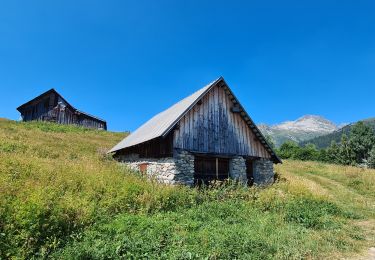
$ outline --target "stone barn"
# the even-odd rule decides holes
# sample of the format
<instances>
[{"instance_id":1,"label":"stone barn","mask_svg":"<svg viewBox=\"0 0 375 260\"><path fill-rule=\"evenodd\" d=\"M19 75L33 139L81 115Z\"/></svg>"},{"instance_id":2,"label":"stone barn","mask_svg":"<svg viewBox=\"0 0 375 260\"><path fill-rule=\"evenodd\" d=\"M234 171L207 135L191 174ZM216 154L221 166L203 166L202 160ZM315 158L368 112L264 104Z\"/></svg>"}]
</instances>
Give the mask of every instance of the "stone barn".
<instances>
[{"instance_id":1,"label":"stone barn","mask_svg":"<svg viewBox=\"0 0 375 260\"><path fill-rule=\"evenodd\" d=\"M250 185L253 184L264 185L273 183L274 178L273 163L282 163L233 93L222 77L221 77L152 118L110 150L116 159L126 164L133 169L146 173L165 183L193 185L231 178Z\"/></svg>"}]
</instances>

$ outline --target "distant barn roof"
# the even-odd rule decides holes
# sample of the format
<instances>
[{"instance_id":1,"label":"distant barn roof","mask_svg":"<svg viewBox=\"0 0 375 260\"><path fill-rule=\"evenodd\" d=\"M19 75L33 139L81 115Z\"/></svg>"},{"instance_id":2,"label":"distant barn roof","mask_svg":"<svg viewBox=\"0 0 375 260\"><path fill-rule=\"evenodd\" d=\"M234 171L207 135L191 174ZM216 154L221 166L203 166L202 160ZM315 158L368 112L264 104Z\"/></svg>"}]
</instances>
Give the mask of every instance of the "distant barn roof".
<instances>
[{"instance_id":1,"label":"distant barn roof","mask_svg":"<svg viewBox=\"0 0 375 260\"><path fill-rule=\"evenodd\" d=\"M222 77L220 77L181 101L175 104L166 110L156 115L112 148L109 152L114 152L152 140L159 137L164 137L168 134L184 115L190 111L201 99L204 96L216 85L223 86L227 86L228 89L235 102L241 109L243 117L252 130L266 148L266 149L271 155L274 161L281 162L264 137L252 120L240 104L238 100L234 95Z\"/></svg>"}]
</instances>

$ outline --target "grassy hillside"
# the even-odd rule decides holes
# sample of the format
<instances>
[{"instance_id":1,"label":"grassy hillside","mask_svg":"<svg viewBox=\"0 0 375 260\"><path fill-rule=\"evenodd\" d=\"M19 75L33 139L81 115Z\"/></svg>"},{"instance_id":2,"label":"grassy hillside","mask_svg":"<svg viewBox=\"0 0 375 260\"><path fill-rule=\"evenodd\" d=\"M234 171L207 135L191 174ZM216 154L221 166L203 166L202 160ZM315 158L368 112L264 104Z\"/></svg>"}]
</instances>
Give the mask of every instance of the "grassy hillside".
<instances>
[{"instance_id":1,"label":"grassy hillside","mask_svg":"<svg viewBox=\"0 0 375 260\"><path fill-rule=\"evenodd\" d=\"M17 123L12 121L0 120L0 258L38 258L49 257L56 259L150 258L211 259L297 259L306 258L310 259L352 257L364 254L375 242L375 204L375 171L307 162L288 161L277 167L278 182L270 188L262 189L238 187L232 184L212 189L200 190L162 185L144 178L119 165L103 152L123 138L123 134L91 130L45 123Z\"/></svg>"},{"instance_id":2,"label":"grassy hillside","mask_svg":"<svg viewBox=\"0 0 375 260\"><path fill-rule=\"evenodd\" d=\"M354 124L350 124L334 132L329 134L316 137L300 142L300 145L304 146L305 145L309 143L313 143L316 147L320 149L329 147L332 141L334 141L337 143L339 143L343 134L349 135L351 129ZM369 119L363 120L364 123L370 126L375 130L375 118L373 118Z\"/></svg>"}]
</instances>

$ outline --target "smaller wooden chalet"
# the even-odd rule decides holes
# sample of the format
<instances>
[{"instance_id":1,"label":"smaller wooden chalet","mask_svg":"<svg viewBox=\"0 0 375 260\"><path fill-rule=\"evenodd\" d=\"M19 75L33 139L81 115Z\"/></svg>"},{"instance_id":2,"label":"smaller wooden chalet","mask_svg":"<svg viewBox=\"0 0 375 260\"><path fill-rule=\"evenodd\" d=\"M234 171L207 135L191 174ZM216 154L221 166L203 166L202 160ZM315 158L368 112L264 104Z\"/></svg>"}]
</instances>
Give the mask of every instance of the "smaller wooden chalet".
<instances>
[{"instance_id":1,"label":"smaller wooden chalet","mask_svg":"<svg viewBox=\"0 0 375 260\"><path fill-rule=\"evenodd\" d=\"M273 163L282 163L264 137L240 103L222 77L221 77L164 111L155 116L110 150L116 159L127 164L131 168L144 172L155 177L159 180L166 183L191 185L232 178L244 183L261 185L273 183L274 176Z\"/></svg>"},{"instance_id":2,"label":"smaller wooden chalet","mask_svg":"<svg viewBox=\"0 0 375 260\"><path fill-rule=\"evenodd\" d=\"M75 108L70 104L54 89L51 89L31 100L24 104L18 107L17 109L21 114L23 121L31 121L36 120L53 122L61 124L72 124L89 128L107 130L107 122L99 118L86 113Z\"/></svg>"}]
</instances>

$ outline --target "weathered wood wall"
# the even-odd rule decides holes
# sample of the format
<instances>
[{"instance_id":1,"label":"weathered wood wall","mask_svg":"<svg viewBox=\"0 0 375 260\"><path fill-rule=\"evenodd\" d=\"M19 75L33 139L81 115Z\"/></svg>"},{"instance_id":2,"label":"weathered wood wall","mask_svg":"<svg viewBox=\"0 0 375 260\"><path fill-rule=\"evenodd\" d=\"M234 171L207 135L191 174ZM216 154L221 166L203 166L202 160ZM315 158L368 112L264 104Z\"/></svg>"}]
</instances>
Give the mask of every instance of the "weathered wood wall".
<instances>
[{"instance_id":1,"label":"weathered wood wall","mask_svg":"<svg viewBox=\"0 0 375 260\"><path fill-rule=\"evenodd\" d=\"M22 113L23 121L40 120L44 120L44 119L52 116L53 112L52 110L54 106L55 100L55 95L56 94L53 93L49 94L49 95L35 101L30 104L30 105L23 109Z\"/></svg>"},{"instance_id":2,"label":"weathered wood wall","mask_svg":"<svg viewBox=\"0 0 375 260\"><path fill-rule=\"evenodd\" d=\"M240 113L235 113L230 110L235 106L223 88L224 87L215 86L205 95L201 101L197 104L180 120L179 125L174 132L174 147L191 151L206 153L223 154L228 154L269 158L271 157L269 153L254 134L243 119Z\"/></svg>"}]
</instances>

